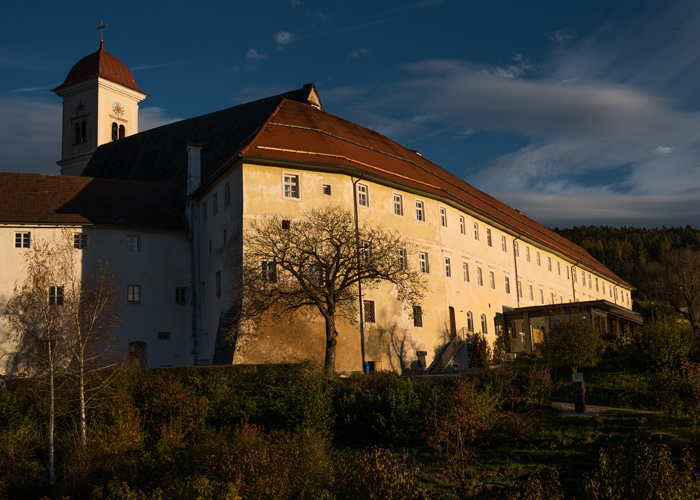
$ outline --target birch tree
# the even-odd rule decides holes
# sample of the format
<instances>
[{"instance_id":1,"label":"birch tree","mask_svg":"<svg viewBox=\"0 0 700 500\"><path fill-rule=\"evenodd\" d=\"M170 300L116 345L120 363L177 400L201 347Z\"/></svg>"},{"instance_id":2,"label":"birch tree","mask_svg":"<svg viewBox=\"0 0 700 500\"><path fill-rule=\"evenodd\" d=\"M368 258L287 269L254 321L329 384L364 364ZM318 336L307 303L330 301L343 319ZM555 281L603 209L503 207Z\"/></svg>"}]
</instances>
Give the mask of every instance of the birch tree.
<instances>
[{"instance_id":1,"label":"birch tree","mask_svg":"<svg viewBox=\"0 0 700 500\"><path fill-rule=\"evenodd\" d=\"M351 213L339 207L330 206L308 211L298 220L287 220L280 216L272 216L252 223L244 236L244 263L241 283L235 294L242 306L242 319L256 318L272 309L291 312L306 308L316 309L325 320L325 348L324 369L328 378L334 378L337 336L336 317L343 316L353 321L357 319L358 287L360 283L363 290L373 289L383 282L393 284L396 298L407 310L420 303L425 291L425 281L418 269L409 266L407 256L411 246L400 235L364 224L356 226Z\"/></svg>"}]
</instances>

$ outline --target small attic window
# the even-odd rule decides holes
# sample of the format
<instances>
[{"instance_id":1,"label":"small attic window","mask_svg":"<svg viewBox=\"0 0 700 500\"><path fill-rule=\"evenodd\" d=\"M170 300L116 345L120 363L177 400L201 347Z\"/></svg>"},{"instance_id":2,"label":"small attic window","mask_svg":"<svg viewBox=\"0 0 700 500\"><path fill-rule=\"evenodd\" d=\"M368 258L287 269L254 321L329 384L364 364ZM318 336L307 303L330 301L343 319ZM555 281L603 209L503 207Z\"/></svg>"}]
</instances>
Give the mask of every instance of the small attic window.
<instances>
[{"instance_id":1,"label":"small attic window","mask_svg":"<svg viewBox=\"0 0 700 500\"><path fill-rule=\"evenodd\" d=\"M331 186L329 185L323 185L323 194L326 195L331 195Z\"/></svg>"}]
</instances>

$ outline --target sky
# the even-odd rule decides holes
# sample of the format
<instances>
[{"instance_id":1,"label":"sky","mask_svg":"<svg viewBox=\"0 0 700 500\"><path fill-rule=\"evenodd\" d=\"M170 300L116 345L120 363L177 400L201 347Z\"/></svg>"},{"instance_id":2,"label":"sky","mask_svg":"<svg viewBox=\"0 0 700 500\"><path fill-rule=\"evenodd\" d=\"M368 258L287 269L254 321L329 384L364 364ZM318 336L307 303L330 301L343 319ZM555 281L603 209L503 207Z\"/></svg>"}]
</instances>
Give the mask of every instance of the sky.
<instances>
[{"instance_id":1,"label":"sky","mask_svg":"<svg viewBox=\"0 0 700 500\"><path fill-rule=\"evenodd\" d=\"M0 171L57 174L60 155L61 100L53 92L78 60L99 48L101 20L108 26L104 30L105 49L130 67L138 86L150 95L140 106L140 130L218 110L315 83L326 111L383 133L548 227L595 225L646 227L700 225L700 3L695 0L626 1L418 0L390 1L257 0L253 2L53 1L36 0L5 5L0 25Z\"/></svg>"}]
</instances>

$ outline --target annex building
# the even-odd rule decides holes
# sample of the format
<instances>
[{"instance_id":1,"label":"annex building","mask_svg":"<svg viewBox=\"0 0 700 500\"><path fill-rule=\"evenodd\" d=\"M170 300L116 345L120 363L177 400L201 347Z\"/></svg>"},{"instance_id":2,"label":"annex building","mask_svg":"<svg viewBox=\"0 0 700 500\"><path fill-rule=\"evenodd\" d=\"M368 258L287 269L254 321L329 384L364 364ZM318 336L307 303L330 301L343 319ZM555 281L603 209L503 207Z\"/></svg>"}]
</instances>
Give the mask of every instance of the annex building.
<instances>
[{"instance_id":1,"label":"annex building","mask_svg":"<svg viewBox=\"0 0 700 500\"><path fill-rule=\"evenodd\" d=\"M6 302L22 272L22 253L35 238L55 238L63 226L74 227L86 274L98 260L108 263L124 293L123 322L119 330L120 348L140 357L143 366L157 367L220 363L273 363L323 359L325 344L324 321L312 312L281 318L255 332L240 331L230 334L227 319L232 306L229 294L235 274L235 255L245 255L247 224L271 214L294 220L310 208L331 204L358 211L359 220L403 234L417 250L406 261L426 274L429 292L409 315L386 286L368 291L362 298L366 357L396 371L416 365L420 357L430 364L452 340L469 332L482 332L491 343L501 328L510 331L512 351L531 351L537 334L546 334L535 313L554 304L590 304L604 320L597 323L601 332L615 329L622 333L640 322L631 310L633 289L583 249L405 147L376 132L325 112L315 85L138 133L138 103L148 96L136 84L129 69L101 47L75 64L55 93L63 99L61 175L0 174L0 239L4 256L0 264L0 301ZM357 324L339 321L336 369L340 372L361 370L360 334ZM4 350L12 350L5 330L0 332Z\"/></svg>"}]
</instances>

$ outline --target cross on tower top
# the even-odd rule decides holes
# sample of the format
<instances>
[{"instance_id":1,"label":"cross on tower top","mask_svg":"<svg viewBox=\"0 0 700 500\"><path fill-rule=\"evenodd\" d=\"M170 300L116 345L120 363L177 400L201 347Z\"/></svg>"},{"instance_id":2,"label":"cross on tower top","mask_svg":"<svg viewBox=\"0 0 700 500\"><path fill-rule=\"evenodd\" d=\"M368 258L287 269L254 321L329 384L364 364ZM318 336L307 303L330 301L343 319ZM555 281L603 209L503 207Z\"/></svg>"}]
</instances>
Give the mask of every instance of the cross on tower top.
<instances>
[{"instance_id":1,"label":"cross on tower top","mask_svg":"<svg viewBox=\"0 0 700 500\"><path fill-rule=\"evenodd\" d=\"M107 27L106 23L105 25L102 19L101 22L101 26L100 26L96 29L100 30L100 34L101 42L103 42L103 29Z\"/></svg>"}]
</instances>

